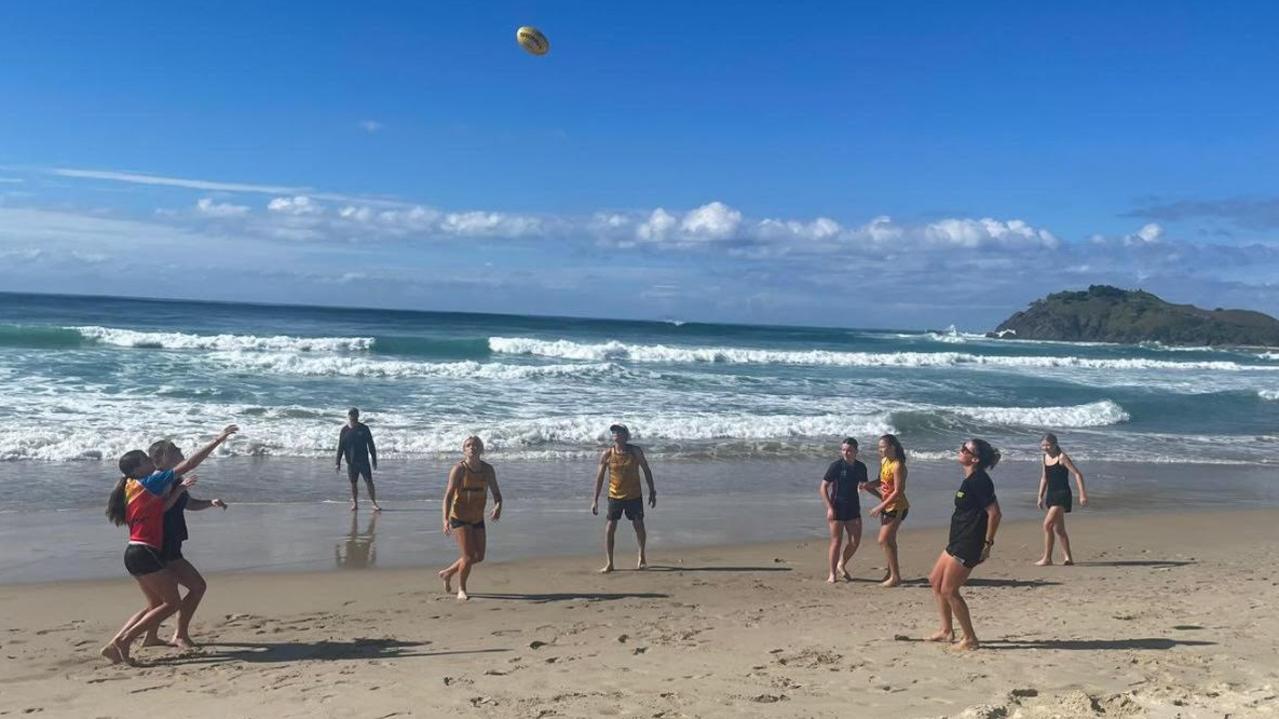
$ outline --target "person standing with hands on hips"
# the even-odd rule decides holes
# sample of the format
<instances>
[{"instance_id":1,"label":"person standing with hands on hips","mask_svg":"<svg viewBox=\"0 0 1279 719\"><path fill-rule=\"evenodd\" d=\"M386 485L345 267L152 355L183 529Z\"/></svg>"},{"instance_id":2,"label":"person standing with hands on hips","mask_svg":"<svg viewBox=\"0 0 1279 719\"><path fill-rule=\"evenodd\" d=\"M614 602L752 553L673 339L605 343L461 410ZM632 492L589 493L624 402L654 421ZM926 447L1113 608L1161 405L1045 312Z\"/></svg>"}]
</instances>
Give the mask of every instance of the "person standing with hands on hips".
<instances>
[{"instance_id":1,"label":"person standing with hands on hips","mask_svg":"<svg viewBox=\"0 0 1279 719\"><path fill-rule=\"evenodd\" d=\"M623 424L612 424L609 429L614 444L604 451L600 457L591 508L592 514L598 515L598 500L606 473L609 478L608 507L606 518L606 545L607 563L599 572L608 573L614 570L614 549L617 524L623 514L631 521L635 532L639 549L637 569L647 568L646 549L646 531L644 523L644 506L640 480L640 471L642 470L648 487L650 508L656 508L656 493L652 472L640 447L629 443L629 429Z\"/></svg>"},{"instance_id":2,"label":"person standing with hands on hips","mask_svg":"<svg viewBox=\"0 0 1279 719\"><path fill-rule=\"evenodd\" d=\"M376 500L375 486L372 477L372 471L377 469L377 459L376 450L371 432L367 425L359 421L360 412L358 408L352 407L348 412L348 422L341 429L336 458L336 471L340 471L343 459L346 460L349 480L351 487L351 511L358 510L358 482L360 475L364 477L370 501L375 512L382 511Z\"/></svg>"}]
</instances>

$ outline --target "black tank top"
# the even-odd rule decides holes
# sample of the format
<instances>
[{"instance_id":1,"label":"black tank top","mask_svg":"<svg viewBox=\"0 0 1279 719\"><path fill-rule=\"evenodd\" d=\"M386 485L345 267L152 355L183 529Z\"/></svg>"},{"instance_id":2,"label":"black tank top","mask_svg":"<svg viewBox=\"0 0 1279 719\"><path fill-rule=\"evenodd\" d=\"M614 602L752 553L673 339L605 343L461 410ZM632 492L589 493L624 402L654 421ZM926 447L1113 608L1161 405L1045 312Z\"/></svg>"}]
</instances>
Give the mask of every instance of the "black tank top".
<instances>
[{"instance_id":1,"label":"black tank top","mask_svg":"<svg viewBox=\"0 0 1279 719\"><path fill-rule=\"evenodd\" d=\"M1051 494L1070 493L1070 489L1068 481L1069 474L1067 468L1061 465L1059 458L1058 463L1049 465L1045 463L1045 468L1047 480L1046 494Z\"/></svg>"}]
</instances>

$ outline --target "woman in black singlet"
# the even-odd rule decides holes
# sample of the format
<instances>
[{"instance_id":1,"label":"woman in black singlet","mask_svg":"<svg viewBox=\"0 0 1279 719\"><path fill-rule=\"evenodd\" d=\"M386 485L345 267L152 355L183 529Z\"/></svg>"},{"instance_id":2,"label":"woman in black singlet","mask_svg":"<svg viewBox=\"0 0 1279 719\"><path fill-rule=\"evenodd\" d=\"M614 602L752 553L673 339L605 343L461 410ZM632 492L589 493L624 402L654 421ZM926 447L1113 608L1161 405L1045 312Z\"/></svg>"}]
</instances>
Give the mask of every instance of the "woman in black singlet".
<instances>
[{"instance_id":1,"label":"woman in black singlet","mask_svg":"<svg viewBox=\"0 0 1279 719\"><path fill-rule=\"evenodd\" d=\"M1044 554L1035 565L1046 566L1053 564L1052 557L1055 536L1060 539L1064 565L1074 564L1063 515L1072 511L1072 497L1068 479L1070 474L1074 475L1078 488L1081 507L1088 505L1083 476L1071 459L1060 447L1056 435L1049 433L1044 435L1040 446L1044 454L1037 503L1040 509L1047 509L1043 525L1044 535Z\"/></svg>"}]
</instances>

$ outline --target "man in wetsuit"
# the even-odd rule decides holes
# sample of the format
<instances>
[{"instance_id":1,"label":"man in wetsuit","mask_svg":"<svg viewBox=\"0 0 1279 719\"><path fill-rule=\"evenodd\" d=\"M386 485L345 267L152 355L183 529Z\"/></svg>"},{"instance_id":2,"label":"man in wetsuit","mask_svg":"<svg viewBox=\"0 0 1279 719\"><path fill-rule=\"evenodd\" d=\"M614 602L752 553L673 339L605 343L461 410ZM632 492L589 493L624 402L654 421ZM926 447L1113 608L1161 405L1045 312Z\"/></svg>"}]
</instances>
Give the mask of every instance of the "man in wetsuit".
<instances>
[{"instance_id":1,"label":"man in wetsuit","mask_svg":"<svg viewBox=\"0 0 1279 719\"><path fill-rule=\"evenodd\" d=\"M372 478L372 470L377 469L377 459L376 450L371 432L367 425L359 421L359 409L353 407L348 412L348 423L341 428L336 460L336 470L340 471L343 460L345 457L351 489L351 511L358 509L358 480L361 475L364 477L370 500L375 512L380 512L382 508L377 504L374 484Z\"/></svg>"}]
</instances>

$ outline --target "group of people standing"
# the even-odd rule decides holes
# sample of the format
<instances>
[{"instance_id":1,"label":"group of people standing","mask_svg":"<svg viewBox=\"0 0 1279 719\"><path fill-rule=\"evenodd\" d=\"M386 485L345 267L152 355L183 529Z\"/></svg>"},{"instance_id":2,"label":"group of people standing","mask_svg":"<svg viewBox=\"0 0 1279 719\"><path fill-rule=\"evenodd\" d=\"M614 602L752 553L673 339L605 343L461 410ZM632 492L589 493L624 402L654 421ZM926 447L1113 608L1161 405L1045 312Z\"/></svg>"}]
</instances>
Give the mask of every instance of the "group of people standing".
<instances>
[{"instance_id":1,"label":"group of people standing","mask_svg":"<svg viewBox=\"0 0 1279 719\"><path fill-rule=\"evenodd\" d=\"M131 663L130 646L143 635L146 645L194 646L189 633L191 619L207 588L204 579L180 551L187 534L184 511L228 507L221 499L201 500L189 495L198 478L190 472L239 429L231 424L188 459L170 440L156 441L147 451L129 450L119 460L121 475L109 497L106 513L112 523L130 526L124 565L140 586L147 604L132 615L100 653L113 663ZM894 588L902 583L897 540L899 527L909 514L907 454L898 437L889 433L878 438L879 473L871 480L854 437L843 439L839 459L829 465L819 487L830 531L828 583L851 579L847 566L859 547L863 530L859 494L864 492L877 500L868 513L881 522L877 539L885 554L887 569L880 585ZM928 578L942 618L939 630L929 640L954 642L953 619L958 619L963 635L957 646L966 650L979 646L966 604L959 592L974 568L989 557L1002 515L988 471L998 464L1001 453L981 438L964 441L955 455L964 476L955 496L948 544L939 556ZM459 558L438 573L448 594L457 580L457 599L468 600L467 582L474 566L484 560L486 554L486 513L489 494L494 499L487 520L498 521L502 513L502 495L493 466L482 459L484 444L479 436L468 436L462 444L463 458L450 468L442 505L442 531L456 540ZM633 524L638 546L637 570L647 568L644 483L648 489L647 506L655 509L657 496L652 472L642 448L630 443L630 430L623 424L609 426L612 443L599 457L591 506L592 514L599 514L599 495L608 479L605 537L606 563L600 572L614 572L615 531L623 515ZM1075 475L1082 505L1087 503L1083 476L1050 433L1042 440L1043 460L1038 495L1038 506L1046 508L1044 556L1036 564L1051 565L1054 540L1060 540L1065 565L1073 563L1063 517L1073 503L1067 475ZM353 407L338 439L337 470L346 462L351 488L351 510L358 509L358 481L364 478L374 512L380 512L371 473L378 463L372 434ZM166 642L157 635L162 622L176 612L180 617L173 637Z\"/></svg>"},{"instance_id":2,"label":"group of people standing","mask_svg":"<svg viewBox=\"0 0 1279 719\"><path fill-rule=\"evenodd\" d=\"M858 460L859 442L853 437L845 438L840 447L840 458L829 465L819 486L830 533L827 582L852 579L846 567L860 545L863 530L859 493L871 494L878 501L868 512L880 521L878 542L885 552L887 571L880 586L895 587L901 584L897 539L899 527L908 515L910 505L906 495L907 455L900 441L893 433L880 436L877 446L880 462L878 478L870 479L865 464ZM1002 516L989 471L999 463L1002 454L983 439L971 438L962 444L955 455L964 476L955 496L948 543L939 556L928 578L941 615L941 627L928 640L954 642L953 620L958 619L963 635L957 647L966 650L979 646L967 606L959 591L975 567L989 557ZM1045 434L1039 446L1043 453L1037 505L1046 511L1044 523L1044 555L1035 565L1052 565L1054 538L1061 542L1064 565L1074 564L1063 517L1073 507L1068 475L1075 476L1082 506L1088 504L1083 475L1052 434Z\"/></svg>"}]
</instances>

